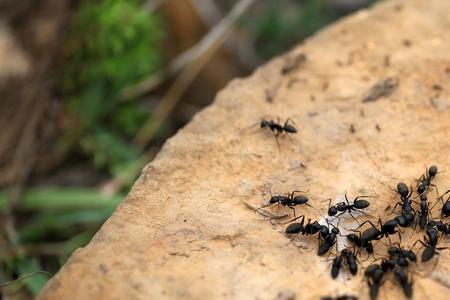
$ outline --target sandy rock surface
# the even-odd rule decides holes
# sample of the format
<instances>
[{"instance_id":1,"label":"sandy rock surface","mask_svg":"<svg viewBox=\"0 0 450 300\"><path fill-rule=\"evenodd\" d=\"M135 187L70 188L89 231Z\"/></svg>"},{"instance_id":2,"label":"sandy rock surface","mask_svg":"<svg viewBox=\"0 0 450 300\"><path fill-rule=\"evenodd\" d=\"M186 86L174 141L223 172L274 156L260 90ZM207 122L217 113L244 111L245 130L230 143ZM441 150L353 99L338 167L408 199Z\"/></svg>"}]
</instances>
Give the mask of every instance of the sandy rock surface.
<instances>
[{"instance_id":1,"label":"sandy rock surface","mask_svg":"<svg viewBox=\"0 0 450 300\"><path fill-rule=\"evenodd\" d=\"M327 197L340 202L345 192L354 197L359 194L375 195L367 212L384 220L392 217L385 209L390 203L392 207L399 197L391 190L401 180L412 184L431 163L437 164L441 170L434 182L442 190L450 189L450 1L409 0L383 2L369 10L359 12L329 27L290 52L261 67L249 78L234 80L218 94L214 103L195 117L193 121L167 142L155 160L146 167L127 198L86 247L77 250L63 268L44 288L38 299L318 299L322 296L359 295L361 299L368 299L368 289L361 272L353 279L346 270L335 281L329 277L330 261L316 255L317 240L300 237L294 244L281 233L285 227L265 219L247 207L244 201L258 207L270 198L269 192L283 194L296 189L305 190L314 208L299 207L296 212L320 221L328 206ZM417 265L414 277L414 299L447 299L450 292L450 252L444 249L435 268L435 261ZM261 118L293 118L299 131L296 135L279 137L279 149L272 132L258 128ZM389 277L381 289L379 299L404 299L401 288ZM424 234L418 233L411 238L411 230L404 230L403 239L407 247ZM340 227L355 227L354 219L344 217ZM292 214L288 208L270 208L271 213ZM304 53L308 57L295 68L295 59ZM379 242L375 252L380 256L385 252L385 246ZM272 103L266 100L267 89L273 97ZM356 214L362 222L367 217ZM445 238L440 243L448 244L449 240ZM285 65L289 57L291 66Z\"/></svg>"}]
</instances>

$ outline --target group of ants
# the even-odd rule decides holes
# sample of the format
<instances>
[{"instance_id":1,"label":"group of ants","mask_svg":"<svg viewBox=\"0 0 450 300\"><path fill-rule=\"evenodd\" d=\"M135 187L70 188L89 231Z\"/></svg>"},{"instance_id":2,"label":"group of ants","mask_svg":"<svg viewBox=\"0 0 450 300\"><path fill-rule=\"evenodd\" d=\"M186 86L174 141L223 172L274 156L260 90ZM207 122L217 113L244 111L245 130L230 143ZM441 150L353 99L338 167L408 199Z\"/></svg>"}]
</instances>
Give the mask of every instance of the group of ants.
<instances>
[{"instance_id":1,"label":"group of ants","mask_svg":"<svg viewBox=\"0 0 450 300\"><path fill-rule=\"evenodd\" d=\"M438 243L443 236L450 236L450 223L444 223L442 219L450 216L450 189L440 196L437 188L432 182L438 172L437 166L433 165L427 169L425 174L418 178L416 188L409 187L403 182L398 183L396 189L392 189L399 195L399 200L392 210L393 214L399 205L401 209L394 218L384 222L379 218L376 225L369 220L359 223L351 212L359 212L370 217L373 217L362 210L369 207L371 203L366 199L374 196L359 196L350 202L345 194L345 202L340 202L331 206L331 198L324 201L329 201L328 216L340 220L339 216L347 213L359 224L358 228L347 230L355 233L345 234L346 239L353 244L353 248L344 248L339 252L337 242L337 237L342 236L339 229L339 222L336 227L329 219L325 218L327 225L321 224L308 218L305 225L305 215L295 217L295 207L301 205L312 206L308 203L309 199L304 195L297 195L300 191L294 191L286 195L272 195L268 203L255 211L259 211L264 208L276 204L293 209L294 219L283 224L289 224L285 230L285 234L293 239L299 235L313 236L317 235L319 240L317 254L321 256L329 252L332 247L336 245L336 255L332 261L331 268L331 275L333 279L337 278L341 269L346 265L352 275L356 275L358 271L358 257L363 249L370 255L374 255L374 242L388 237L389 243L386 256L375 260L366 268L364 273L369 289L369 295L372 300L376 299L379 293L380 286L384 283L387 274L393 273L395 279L401 287L405 296L410 299L413 294L413 280L408 271L409 264L417 262L417 256L412 250L418 242L424 246L421 256L422 263L429 261L442 250L449 247L438 247ZM417 240L409 250L401 247L401 233L398 227L412 227L415 233L418 225L421 230L425 230L424 240ZM279 122L263 120L261 124L261 129L267 127L278 135L284 133L297 133L296 127L289 125L287 120L284 125ZM354 300L359 298L349 295L344 295L336 297L323 297L322 300ZM432 217L431 211L438 203L442 204L439 220ZM428 201L427 195L434 189L437 194L437 200L432 206ZM399 234L399 242L391 243L390 236ZM371 226L363 231L357 230L366 224ZM413 209L413 203L418 204L418 209ZM417 196L413 196L415 189ZM381 263L374 262L381 259Z\"/></svg>"}]
</instances>

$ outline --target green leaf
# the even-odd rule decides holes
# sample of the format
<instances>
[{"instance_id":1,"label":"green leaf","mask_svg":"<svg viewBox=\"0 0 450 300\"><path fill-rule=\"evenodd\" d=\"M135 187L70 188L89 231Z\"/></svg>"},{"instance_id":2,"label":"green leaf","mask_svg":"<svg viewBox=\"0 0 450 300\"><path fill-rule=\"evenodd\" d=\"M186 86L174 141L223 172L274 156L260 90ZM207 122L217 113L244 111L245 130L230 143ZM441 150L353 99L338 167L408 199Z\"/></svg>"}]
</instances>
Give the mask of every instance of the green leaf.
<instances>
[{"instance_id":1,"label":"green leaf","mask_svg":"<svg viewBox=\"0 0 450 300\"><path fill-rule=\"evenodd\" d=\"M100 194L97 189L83 188L53 187L35 187L25 191L21 199L18 204L18 209L25 210L59 210L82 209L89 209L98 208L113 209L121 202L125 195L119 195L109 196ZM0 207L3 207L7 200L5 192L0 192Z\"/></svg>"},{"instance_id":2,"label":"green leaf","mask_svg":"<svg viewBox=\"0 0 450 300\"><path fill-rule=\"evenodd\" d=\"M49 279L47 275L41 274L36 274L36 275L26 278L19 282L24 282L28 289L34 296L38 296L37 295L42 288ZM26 259L19 261L17 265L18 271L21 276L25 276L35 272L42 271L41 266L34 260L30 258L26 258Z\"/></svg>"}]
</instances>

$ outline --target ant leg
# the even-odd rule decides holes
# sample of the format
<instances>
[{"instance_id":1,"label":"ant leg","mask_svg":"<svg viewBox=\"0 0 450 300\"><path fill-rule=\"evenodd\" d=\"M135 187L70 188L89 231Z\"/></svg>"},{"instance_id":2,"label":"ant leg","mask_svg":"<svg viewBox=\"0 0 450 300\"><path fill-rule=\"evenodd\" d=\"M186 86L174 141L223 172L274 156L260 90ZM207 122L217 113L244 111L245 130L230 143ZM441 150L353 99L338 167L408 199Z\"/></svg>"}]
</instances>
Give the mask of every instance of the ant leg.
<instances>
[{"instance_id":1,"label":"ant leg","mask_svg":"<svg viewBox=\"0 0 450 300\"><path fill-rule=\"evenodd\" d=\"M399 230L397 231L399 238L399 245L402 243L402 239L400 231Z\"/></svg>"},{"instance_id":2,"label":"ant leg","mask_svg":"<svg viewBox=\"0 0 450 300\"><path fill-rule=\"evenodd\" d=\"M294 125L296 125L295 120L294 122L292 118L291 120L290 116L289 118L287 118L285 122L285 127L287 125L290 120Z\"/></svg>"},{"instance_id":3,"label":"ant leg","mask_svg":"<svg viewBox=\"0 0 450 300\"><path fill-rule=\"evenodd\" d=\"M265 205L255 209L255 212L259 212L259 210L260 210L271 205L272 204L268 204L266 205Z\"/></svg>"},{"instance_id":4,"label":"ant leg","mask_svg":"<svg viewBox=\"0 0 450 300\"><path fill-rule=\"evenodd\" d=\"M294 191L292 191L290 195L291 200L292 199L294 198L294 194L297 193L307 193L310 191L308 190L309 191L296 190Z\"/></svg>"},{"instance_id":5,"label":"ant leg","mask_svg":"<svg viewBox=\"0 0 450 300\"><path fill-rule=\"evenodd\" d=\"M417 243L419 243L423 245L425 247L429 246L426 244L421 240L417 240L413 245L411 248L412 250L414 248Z\"/></svg>"},{"instance_id":6,"label":"ant leg","mask_svg":"<svg viewBox=\"0 0 450 300\"><path fill-rule=\"evenodd\" d=\"M436 190L437 195L439 198L439 194L437 186L434 184L430 184L430 186L433 186Z\"/></svg>"},{"instance_id":7,"label":"ant leg","mask_svg":"<svg viewBox=\"0 0 450 300\"><path fill-rule=\"evenodd\" d=\"M351 205L350 204L347 197L347 193L345 191L345 195L344 195L347 205Z\"/></svg>"},{"instance_id":8,"label":"ant leg","mask_svg":"<svg viewBox=\"0 0 450 300\"><path fill-rule=\"evenodd\" d=\"M369 217L374 218L375 218L375 217L359 209L354 209L354 210L359 212Z\"/></svg>"},{"instance_id":9,"label":"ant leg","mask_svg":"<svg viewBox=\"0 0 450 300\"><path fill-rule=\"evenodd\" d=\"M296 215L295 208L292 206L286 206L289 208L293 210L294 217L295 219Z\"/></svg>"},{"instance_id":10,"label":"ant leg","mask_svg":"<svg viewBox=\"0 0 450 300\"><path fill-rule=\"evenodd\" d=\"M400 205L401 207L402 203L401 202L397 202L393 209L392 209L391 213L394 213L395 210L398 205Z\"/></svg>"},{"instance_id":11,"label":"ant leg","mask_svg":"<svg viewBox=\"0 0 450 300\"><path fill-rule=\"evenodd\" d=\"M353 200L356 201L360 198L375 198L379 196L377 195L360 195L358 196Z\"/></svg>"},{"instance_id":12,"label":"ant leg","mask_svg":"<svg viewBox=\"0 0 450 300\"><path fill-rule=\"evenodd\" d=\"M350 211L348 211L349 215L354 219L357 224L360 224L358 221L353 215Z\"/></svg>"},{"instance_id":13,"label":"ant leg","mask_svg":"<svg viewBox=\"0 0 450 300\"><path fill-rule=\"evenodd\" d=\"M375 228L377 227L369 220L367 220L362 223L356 228L354 229L357 229L364 225L364 224L368 223L372 225L372 227L376 227ZM359 232L360 231L345 229L349 231Z\"/></svg>"},{"instance_id":14,"label":"ant leg","mask_svg":"<svg viewBox=\"0 0 450 300\"><path fill-rule=\"evenodd\" d=\"M300 215L302 216L299 216L287 222L280 224L283 225L284 225L294 221L298 219L303 218L301 222L302 224L304 221L305 216L304 215Z\"/></svg>"}]
</instances>

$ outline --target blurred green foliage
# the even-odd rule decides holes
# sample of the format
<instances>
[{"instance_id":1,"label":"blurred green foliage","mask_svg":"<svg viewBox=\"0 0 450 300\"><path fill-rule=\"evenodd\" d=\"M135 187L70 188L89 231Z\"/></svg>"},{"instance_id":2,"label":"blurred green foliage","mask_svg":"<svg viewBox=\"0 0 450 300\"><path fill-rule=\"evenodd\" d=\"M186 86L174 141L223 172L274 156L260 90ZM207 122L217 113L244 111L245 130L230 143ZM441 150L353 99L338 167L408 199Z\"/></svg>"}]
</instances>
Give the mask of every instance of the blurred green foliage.
<instances>
[{"instance_id":1,"label":"blurred green foliage","mask_svg":"<svg viewBox=\"0 0 450 300\"><path fill-rule=\"evenodd\" d=\"M259 13L253 18L245 23L256 43L255 49L257 49L260 55L265 58L269 58L281 53L334 20L337 17L330 11L326 0L316 0L294 1L287 2L270 0L265 5L261 7Z\"/></svg>"},{"instance_id":2,"label":"blurred green foliage","mask_svg":"<svg viewBox=\"0 0 450 300\"><path fill-rule=\"evenodd\" d=\"M118 173L139 158L139 153L131 147L129 141L150 113L134 101L121 101L120 92L126 87L136 83L157 70L163 64L160 46L163 36L161 20L142 9L140 5L142 1L132 0L103 0L101 1L82 1L72 20L64 50L64 66L62 80L63 93L69 97L69 113L79 121L74 131L67 132L72 136L69 140L78 142L82 153L93 160L95 167L106 170L113 175Z\"/></svg>"},{"instance_id":3,"label":"blurred green foliage","mask_svg":"<svg viewBox=\"0 0 450 300\"><path fill-rule=\"evenodd\" d=\"M65 100L69 126L60 141L70 156L82 157L90 161L93 168L125 183L124 191L133 183L142 165L141 153L132 147L130 141L139 127L150 115L150 111L138 106L138 101L124 101L120 97L121 90L150 75L161 67L163 58L160 46L163 38L163 25L160 19L141 8L142 0L107 0L95 1L83 0L78 2L71 17L66 39L63 46L60 77L61 94ZM14 210L19 245L6 245L0 255L0 280L4 281L41 270L56 272L75 249L86 244L101 225L113 212L124 196L122 192L109 196L102 195L96 187L59 187L45 186L27 188ZM8 287L5 291L13 299L23 299L25 286L27 292L35 297L48 279L41 274L26 279ZM0 209L2 213L7 206L8 194L0 192Z\"/></svg>"}]
</instances>

